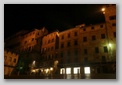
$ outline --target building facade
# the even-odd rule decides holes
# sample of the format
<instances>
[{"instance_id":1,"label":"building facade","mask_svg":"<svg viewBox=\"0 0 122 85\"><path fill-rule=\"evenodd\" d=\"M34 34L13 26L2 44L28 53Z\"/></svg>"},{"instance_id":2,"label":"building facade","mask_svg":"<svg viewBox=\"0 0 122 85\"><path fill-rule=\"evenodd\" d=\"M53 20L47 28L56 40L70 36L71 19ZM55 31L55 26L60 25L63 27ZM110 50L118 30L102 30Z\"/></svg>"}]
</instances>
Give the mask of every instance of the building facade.
<instances>
[{"instance_id":1,"label":"building facade","mask_svg":"<svg viewBox=\"0 0 122 85\"><path fill-rule=\"evenodd\" d=\"M9 75L10 76L16 67L16 66L18 62L19 55L13 52L6 50L4 50L4 75Z\"/></svg>"},{"instance_id":2,"label":"building facade","mask_svg":"<svg viewBox=\"0 0 122 85\"><path fill-rule=\"evenodd\" d=\"M14 40L14 41L20 43L16 45L15 46L11 44L7 47L13 46L18 51L20 55L20 60L18 61L24 61L24 64L26 69L25 71L33 70L33 72L41 70L42 73L47 74L53 73L56 74L83 74L85 73L85 69L88 68L90 73L115 73L116 71L116 5L107 5L103 13L104 15L105 21L106 22L97 24L89 25L82 24L64 31L60 32L55 31L51 33L47 33L49 32L44 28L40 30L36 29L30 32L22 33L20 39L18 36L18 41Z\"/></svg>"}]
</instances>

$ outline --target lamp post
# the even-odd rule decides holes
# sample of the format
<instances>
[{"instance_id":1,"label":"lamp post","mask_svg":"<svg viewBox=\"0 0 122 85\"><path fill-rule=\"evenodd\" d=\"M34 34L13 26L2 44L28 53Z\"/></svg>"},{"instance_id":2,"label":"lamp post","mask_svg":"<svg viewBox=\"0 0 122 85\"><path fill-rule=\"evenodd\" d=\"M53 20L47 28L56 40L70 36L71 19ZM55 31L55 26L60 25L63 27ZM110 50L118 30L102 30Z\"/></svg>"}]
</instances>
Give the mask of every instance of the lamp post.
<instances>
[{"instance_id":1,"label":"lamp post","mask_svg":"<svg viewBox=\"0 0 122 85\"><path fill-rule=\"evenodd\" d=\"M113 54L111 52L111 47L112 45L109 41L109 36L107 24L105 17L105 13L106 9L104 6L101 10L104 16L105 23L106 35L107 41L108 53L109 61L111 61L111 56L109 55Z\"/></svg>"}]
</instances>

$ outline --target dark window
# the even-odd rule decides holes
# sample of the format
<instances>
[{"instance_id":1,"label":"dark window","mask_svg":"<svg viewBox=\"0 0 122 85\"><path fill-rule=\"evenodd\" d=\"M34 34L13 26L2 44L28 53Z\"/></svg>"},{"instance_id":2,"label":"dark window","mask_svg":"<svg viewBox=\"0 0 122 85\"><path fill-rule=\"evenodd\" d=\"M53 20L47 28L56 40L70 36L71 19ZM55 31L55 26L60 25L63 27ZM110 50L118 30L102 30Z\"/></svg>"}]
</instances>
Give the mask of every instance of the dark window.
<instances>
[{"instance_id":1,"label":"dark window","mask_svg":"<svg viewBox=\"0 0 122 85\"><path fill-rule=\"evenodd\" d=\"M74 36L77 36L77 32L74 32Z\"/></svg>"},{"instance_id":2,"label":"dark window","mask_svg":"<svg viewBox=\"0 0 122 85\"><path fill-rule=\"evenodd\" d=\"M100 28L103 28L103 25L100 25Z\"/></svg>"},{"instance_id":3,"label":"dark window","mask_svg":"<svg viewBox=\"0 0 122 85\"><path fill-rule=\"evenodd\" d=\"M36 34L39 35L39 32Z\"/></svg>"},{"instance_id":4,"label":"dark window","mask_svg":"<svg viewBox=\"0 0 122 85\"><path fill-rule=\"evenodd\" d=\"M116 32L113 33L115 38L116 38Z\"/></svg>"},{"instance_id":5,"label":"dark window","mask_svg":"<svg viewBox=\"0 0 122 85\"><path fill-rule=\"evenodd\" d=\"M87 49L84 49L84 54L87 54Z\"/></svg>"},{"instance_id":6,"label":"dark window","mask_svg":"<svg viewBox=\"0 0 122 85\"><path fill-rule=\"evenodd\" d=\"M78 44L77 40L74 40L74 45L78 45Z\"/></svg>"},{"instance_id":7,"label":"dark window","mask_svg":"<svg viewBox=\"0 0 122 85\"><path fill-rule=\"evenodd\" d=\"M83 37L83 42L86 42L87 41L87 37Z\"/></svg>"},{"instance_id":8,"label":"dark window","mask_svg":"<svg viewBox=\"0 0 122 85\"><path fill-rule=\"evenodd\" d=\"M64 39L64 35L62 35L62 39Z\"/></svg>"},{"instance_id":9,"label":"dark window","mask_svg":"<svg viewBox=\"0 0 122 85\"><path fill-rule=\"evenodd\" d=\"M92 40L96 40L96 36L94 34L92 37Z\"/></svg>"},{"instance_id":10,"label":"dark window","mask_svg":"<svg viewBox=\"0 0 122 85\"><path fill-rule=\"evenodd\" d=\"M70 51L67 51L67 56L70 57Z\"/></svg>"},{"instance_id":11,"label":"dark window","mask_svg":"<svg viewBox=\"0 0 122 85\"><path fill-rule=\"evenodd\" d=\"M31 51L31 47L30 48L29 46L28 51Z\"/></svg>"},{"instance_id":12,"label":"dark window","mask_svg":"<svg viewBox=\"0 0 122 85\"><path fill-rule=\"evenodd\" d=\"M75 56L78 56L78 50L75 50L74 53Z\"/></svg>"},{"instance_id":13,"label":"dark window","mask_svg":"<svg viewBox=\"0 0 122 85\"><path fill-rule=\"evenodd\" d=\"M50 48L48 48L48 51L50 51Z\"/></svg>"},{"instance_id":14,"label":"dark window","mask_svg":"<svg viewBox=\"0 0 122 85\"><path fill-rule=\"evenodd\" d=\"M70 46L70 42L68 42L67 44L68 48Z\"/></svg>"},{"instance_id":15,"label":"dark window","mask_svg":"<svg viewBox=\"0 0 122 85\"><path fill-rule=\"evenodd\" d=\"M16 59L15 58L13 62L16 63Z\"/></svg>"},{"instance_id":16,"label":"dark window","mask_svg":"<svg viewBox=\"0 0 122 85\"><path fill-rule=\"evenodd\" d=\"M70 38L70 34L68 34L68 38Z\"/></svg>"},{"instance_id":17,"label":"dark window","mask_svg":"<svg viewBox=\"0 0 122 85\"><path fill-rule=\"evenodd\" d=\"M28 41L25 41L25 45L27 42Z\"/></svg>"},{"instance_id":18,"label":"dark window","mask_svg":"<svg viewBox=\"0 0 122 85\"><path fill-rule=\"evenodd\" d=\"M63 42L61 45L61 48L65 47L64 46Z\"/></svg>"},{"instance_id":19,"label":"dark window","mask_svg":"<svg viewBox=\"0 0 122 85\"><path fill-rule=\"evenodd\" d=\"M110 20L116 20L116 15L112 15L114 16L110 16L109 19Z\"/></svg>"},{"instance_id":20,"label":"dark window","mask_svg":"<svg viewBox=\"0 0 122 85\"><path fill-rule=\"evenodd\" d=\"M62 58L64 55L62 51L61 56Z\"/></svg>"},{"instance_id":21,"label":"dark window","mask_svg":"<svg viewBox=\"0 0 122 85\"><path fill-rule=\"evenodd\" d=\"M107 46L104 46L104 52L108 52Z\"/></svg>"},{"instance_id":22,"label":"dark window","mask_svg":"<svg viewBox=\"0 0 122 85\"><path fill-rule=\"evenodd\" d=\"M99 48L97 47L95 47L95 53L99 53Z\"/></svg>"},{"instance_id":23,"label":"dark window","mask_svg":"<svg viewBox=\"0 0 122 85\"><path fill-rule=\"evenodd\" d=\"M51 47L51 50L53 50L53 47Z\"/></svg>"},{"instance_id":24,"label":"dark window","mask_svg":"<svg viewBox=\"0 0 122 85\"><path fill-rule=\"evenodd\" d=\"M86 28L83 28L83 31L86 31Z\"/></svg>"},{"instance_id":25,"label":"dark window","mask_svg":"<svg viewBox=\"0 0 122 85\"><path fill-rule=\"evenodd\" d=\"M52 42L54 42L54 38L53 37Z\"/></svg>"},{"instance_id":26,"label":"dark window","mask_svg":"<svg viewBox=\"0 0 122 85\"><path fill-rule=\"evenodd\" d=\"M50 43L50 40L48 40L48 43Z\"/></svg>"},{"instance_id":27,"label":"dark window","mask_svg":"<svg viewBox=\"0 0 122 85\"><path fill-rule=\"evenodd\" d=\"M85 56L84 61L87 62L88 60L87 56L86 58Z\"/></svg>"},{"instance_id":28,"label":"dark window","mask_svg":"<svg viewBox=\"0 0 122 85\"><path fill-rule=\"evenodd\" d=\"M116 26L116 23L112 23L112 26Z\"/></svg>"},{"instance_id":29,"label":"dark window","mask_svg":"<svg viewBox=\"0 0 122 85\"><path fill-rule=\"evenodd\" d=\"M105 39L105 34L101 34L101 39Z\"/></svg>"},{"instance_id":30,"label":"dark window","mask_svg":"<svg viewBox=\"0 0 122 85\"><path fill-rule=\"evenodd\" d=\"M9 61L11 62L12 61L12 57L9 57Z\"/></svg>"},{"instance_id":31,"label":"dark window","mask_svg":"<svg viewBox=\"0 0 122 85\"><path fill-rule=\"evenodd\" d=\"M106 62L106 57L104 56L102 56L102 62Z\"/></svg>"},{"instance_id":32,"label":"dark window","mask_svg":"<svg viewBox=\"0 0 122 85\"><path fill-rule=\"evenodd\" d=\"M92 29L94 29L93 25L91 28Z\"/></svg>"},{"instance_id":33,"label":"dark window","mask_svg":"<svg viewBox=\"0 0 122 85\"><path fill-rule=\"evenodd\" d=\"M35 38L32 38L32 42L34 39Z\"/></svg>"}]
</instances>

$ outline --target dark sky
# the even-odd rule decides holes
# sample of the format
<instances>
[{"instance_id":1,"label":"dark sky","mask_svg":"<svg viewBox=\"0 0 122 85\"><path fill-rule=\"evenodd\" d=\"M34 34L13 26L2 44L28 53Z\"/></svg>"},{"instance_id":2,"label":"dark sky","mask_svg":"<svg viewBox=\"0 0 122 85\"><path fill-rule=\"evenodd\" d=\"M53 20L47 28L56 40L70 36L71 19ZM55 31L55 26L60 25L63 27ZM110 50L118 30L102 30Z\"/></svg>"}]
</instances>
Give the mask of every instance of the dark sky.
<instances>
[{"instance_id":1,"label":"dark sky","mask_svg":"<svg viewBox=\"0 0 122 85\"><path fill-rule=\"evenodd\" d=\"M77 25L84 23L88 25L91 24L99 23L104 21L103 15L101 11L100 11L104 4L5 4L4 7L4 34L5 38L21 30L28 29L26 30L30 30L36 28L46 27L50 32L55 30L58 29L60 31L62 31L76 26Z\"/></svg>"}]
</instances>

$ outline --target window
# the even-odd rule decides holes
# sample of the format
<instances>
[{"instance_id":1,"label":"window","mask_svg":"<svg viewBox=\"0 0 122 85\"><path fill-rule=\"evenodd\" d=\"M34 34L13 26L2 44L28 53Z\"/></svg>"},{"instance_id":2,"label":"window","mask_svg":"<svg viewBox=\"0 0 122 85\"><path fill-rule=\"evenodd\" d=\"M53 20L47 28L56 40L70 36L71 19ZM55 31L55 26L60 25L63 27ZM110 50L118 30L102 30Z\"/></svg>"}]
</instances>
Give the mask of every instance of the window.
<instances>
[{"instance_id":1,"label":"window","mask_svg":"<svg viewBox=\"0 0 122 85\"><path fill-rule=\"evenodd\" d=\"M86 42L87 41L87 37L83 37L83 42Z\"/></svg>"},{"instance_id":2,"label":"window","mask_svg":"<svg viewBox=\"0 0 122 85\"><path fill-rule=\"evenodd\" d=\"M64 35L62 35L62 39L64 39Z\"/></svg>"},{"instance_id":3,"label":"window","mask_svg":"<svg viewBox=\"0 0 122 85\"><path fill-rule=\"evenodd\" d=\"M84 54L87 54L87 49L84 49Z\"/></svg>"},{"instance_id":4,"label":"window","mask_svg":"<svg viewBox=\"0 0 122 85\"><path fill-rule=\"evenodd\" d=\"M54 38L53 37L52 42L54 42Z\"/></svg>"},{"instance_id":5,"label":"window","mask_svg":"<svg viewBox=\"0 0 122 85\"><path fill-rule=\"evenodd\" d=\"M65 56L64 55L62 51L61 53L61 57Z\"/></svg>"},{"instance_id":6,"label":"window","mask_svg":"<svg viewBox=\"0 0 122 85\"><path fill-rule=\"evenodd\" d=\"M61 48L65 47L64 46L63 42L61 45Z\"/></svg>"},{"instance_id":7,"label":"window","mask_svg":"<svg viewBox=\"0 0 122 85\"><path fill-rule=\"evenodd\" d=\"M50 43L50 40L48 40L48 43Z\"/></svg>"},{"instance_id":8,"label":"window","mask_svg":"<svg viewBox=\"0 0 122 85\"><path fill-rule=\"evenodd\" d=\"M51 50L53 50L53 46L52 45Z\"/></svg>"},{"instance_id":9,"label":"window","mask_svg":"<svg viewBox=\"0 0 122 85\"><path fill-rule=\"evenodd\" d=\"M116 23L112 23L112 26L116 26Z\"/></svg>"},{"instance_id":10,"label":"window","mask_svg":"<svg viewBox=\"0 0 122 85\"><path fill-rule=\"evenodd\" d=\"M68 35L68 38L70 38L70 32Z\"/></svg>"},{"instance_id":11,"label":"window","mask_svg":"<svg viewBox=\"0 0 122 85\"><path fill-rule=\"evenodd\" d=\"M78 44L77 40L74 40L74 45L78 45Z\"/></svg>"},{"instance_id":12,"label":"window","mask_svg":"<svg viewBox=\"0 0 122 85\"><path fill-rule=\"evenodd\" d=\"M39 35L39 32L36 34Z\"/></svg>"},{"instance_id":13,"label":"window","mask_svg":"<svg viewBox=\"0 0 122 85\"><path fill-rule=\"evenodd\" d=\"M70 46L70 42L68 42L67 45L68 48Z\"/></svg>"},{"instance_id":14,"label":"window","mask_svg":"<svg viewBox=\"0 0 122 85\"><path fill-rule=\"evenodd\" d=\"M92 37L92 40L96 40L96 36L94 34Z\"/></svg>"},{"instance_id":15,"label":"window","mask_svg":"<svg viewBox=\"0 0 122 85\"><path fill-rule=\"evenodd\" d=\"M83 28L83 31L86 31L86 28Z\"/></svg>"},{"instance_id":16,"label":"window","mask_svg":"<svg viewBox=\"0 0 122 85\"><path fill-rule=\"evenodd\" d=\"M77 32L74 32L74 36L77 36Z\"/></svg>"},{"instance_id":17,"label":"window","mask_svg":"<svg viewBox=\"0 0 122 85\"><path fill-rule=\"evenodd\" d=\"M103 28L103 25L100 25L100 28Z\"/></svg>"},{"instance_id":18,"label":"window","mask_svg":"<svg viewBox=\"0 0 122 85\"><path fill-rule=\"evenodd\" d=\"M110 16L109 19L110 20L116 20L116 15L112 15L114 16Z\"/></svg>"},{"instance_id":19,"label":"window","mask_svg":"<svg viewBox=\"0 0 122 85\"><path fill-rule=\"evenodd\" d=\"M88 60L87 56L86 58L85 56L84 61L87 62Z\"/></svg>"},{"instance_id":20,"label":"window","mask_svg":"<svg viewBox=\"0 0 122 85\"><path fill-rule=\"evenodd\" d=\"M74 52L74 55L77 56L78 56L78 52L77 48Z\"/></svg>"},{"instance_id":21,"label":"window","mask_svg":"<svg viewBox=\"0 0 122 85\"><path fill-rule=\"evenodd\" d=\"M99 48L97 47L95 47L95 53L99 53Z\"/></svg>"},{"instance_id":22,"label":"window","mask_svg":"<svg viewBox=\"0 0 122 85\"><path fill-rule=\"evenodd\" d=\"M101 39L105 39L105 34L101 34Z\"/></svg>"},{"instance_id":23,"label":"window","mask_svg":"<svg viewBox=\"0 0 122 85\"><path fill-rule=\"evenodd\" d=\"M27 42L28 41L23 42L26 44Z\"/></svg>"},{"instance_id":24,"label":"window","mask_svg":"<svg viewBox=\"0 0 122 85\"><path fill-rule=\"evenodd\" d=\"M104 46L104 52L107 53L108 51L107 46Z\"/></svg>"},{"instance_id":25,"label":"window","mask_svg":"<svg viewBox=\"0 0 122 85\"><path fill-rule=\"evenodd\" d=\"M32 38L32 42L34 39L35 38Z\"/></svg>"},{"instance_id":26,"label":"window","mask_svg":"<svg viewBox=\"0 0 122 85\"><path fill-rule=\"evenodd\" d=\"M15 58L13 62L16 63L16 59Z\"/></svg>"},{"instance_id":27,"label":"window","mask_svg":"<svg viewBox=\"0 0 122 85\"><path fill-rule=\"evenodd\" d=\"M106 62L106 57L104 56L102 56L102 62Z\"/></svg>"},{"instance_id":28,"label":"window","mask_svg":"<svg viewBox=\"0 0 122 85\"><path fill-rule=\"evenodd\" d=\"M113 33L115 38L116 38L116 32Z\"/></svg>"},{"instance_id":29,"label":"window","mask_svg":"<svg viewBox=\"0 0 122 85\"><path fill-rule=\"evenodd\" d=\"M50 48L48 48L48 51L50 51Z\"/></svg>"},{"instance_id":30,"label":"window","mask_svg":"<svg viewBox=\"0 0 122 85\"><path fill-rule=\"evenodd\" d=\"M30 46L28 49L28 51L31 51L32 50Z\"/></svg>"},{"instance_id":31,"label":"window","mask_svg":"<svg viewBox=\"0 0 122 85\"><path fill-rule=\"evenodd\" d=\"M93 25L91 28L92 29L94 29Z\"/></svg>"},{"instance_id":32,"label":"window","mask_svg":"<svg viewBox=\"0 0 122 85\"><path fill-rule=\"evenodd\" d=\"M12 57L9 57L9 61L11 62L12 61Z\"/></svg>"}]
</instances>

